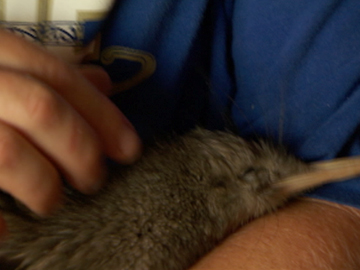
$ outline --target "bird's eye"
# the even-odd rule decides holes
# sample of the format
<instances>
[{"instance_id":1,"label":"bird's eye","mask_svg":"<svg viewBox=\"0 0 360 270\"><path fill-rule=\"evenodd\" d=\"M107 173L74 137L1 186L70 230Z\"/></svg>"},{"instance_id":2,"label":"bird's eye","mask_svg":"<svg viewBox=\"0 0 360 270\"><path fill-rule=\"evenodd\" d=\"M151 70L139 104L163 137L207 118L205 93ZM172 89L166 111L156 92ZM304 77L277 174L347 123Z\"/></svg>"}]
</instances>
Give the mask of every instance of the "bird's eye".
<instances>
[{"instance_id":1,"label":"bird's eye","mask_svg":"<svg viewBox=\"0 0 360 270\"><path fill-rule=\"evenodd\" d=\"M272 181L271 178L271 172L267 169L263 167L257 167L259 168L251 167L244 171L244 173L238 178L242 181L246 183L250 186L251 186L253 190L260 191L261 191L268 188Z\"/></svg>"},{"instance_id":2,"label":"bird's eye","mask_svg":"<svg viewBox=\"0 0 360 270\"><path fill-rule=\"evenodd\" d=\"M257 169L254 168L254 167L250 167L246 169L243 173L239 175L239 179L244 180L242 181L250 182L250 183L254 181L255 179L256 181L257 175Z\"/></svg>"}]
</instances>

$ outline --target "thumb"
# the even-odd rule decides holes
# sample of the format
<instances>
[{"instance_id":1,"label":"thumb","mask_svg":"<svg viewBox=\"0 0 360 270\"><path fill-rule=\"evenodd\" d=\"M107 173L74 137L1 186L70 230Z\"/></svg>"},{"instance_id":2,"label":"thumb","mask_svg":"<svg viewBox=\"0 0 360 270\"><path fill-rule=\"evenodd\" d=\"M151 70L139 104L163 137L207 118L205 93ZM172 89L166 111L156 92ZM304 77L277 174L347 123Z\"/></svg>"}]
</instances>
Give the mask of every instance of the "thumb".
<instances>
[{"instance_id":1,"label":"thumb","mask_svg":"<svg viewBox=\"0 0 360 270\"><path fill-rule=\"evenodd\" d=\"M112 83L110 77L107 73L102 67L94 65L90 65L88 64L86 65L82 65L78 67L79 70L82 75L93 85L101 92L107 96L111 95Z\"/></svg>"}]
</instances>

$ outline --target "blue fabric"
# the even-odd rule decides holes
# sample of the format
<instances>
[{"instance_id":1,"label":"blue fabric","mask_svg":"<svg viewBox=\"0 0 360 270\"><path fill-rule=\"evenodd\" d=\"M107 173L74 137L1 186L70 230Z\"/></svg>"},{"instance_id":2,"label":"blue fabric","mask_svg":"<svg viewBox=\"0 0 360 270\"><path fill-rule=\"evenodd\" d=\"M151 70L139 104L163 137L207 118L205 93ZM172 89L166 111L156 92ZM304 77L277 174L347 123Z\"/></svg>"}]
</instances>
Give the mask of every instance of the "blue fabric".
<instances>
[{"instance_id":1,"label":"blue fabric","mask_svg":"<svg viewBox=\"0 0 360 270\"><path fill-rule=\"evenodd\" d=\"M208 89L207 82L204 78L207 71L203 69L209 53L201 53L201 49L209 44L202 44L201 35L206 37L207 33L199 33L204 31L200 30L203 16L206 12L207 0L185 0L181 1L175 0L160 0L154 1L132 0L130 1L118 1L115 9L103 33L102 47L106 48L112 45L119 45L149 52L156 58L157 66L155 74L143 84L119 96L113 98L119 102L121 108L135 125L141 136L146 140L156 134L157 135L174 130L178 132L185 130L199 122L203 121L205 108L207 104ZM123 69L116 70L119 77ZM116 81L117 77L112 78Z\"/></svg>"},{"instance_id":2,"label":"blue fabric","mask_svg":"<svg viewBox=\"0 0 360 270\"><path fill-rule=\"evenodd\" d=\"M333 0L216 0L212 1L200 0L124 0L118 2L103 34L103 49L114 44L147 51L154 55L157 61L157 69L152 77L133 89L113 98L135 125L144 139L174 130L178 132L184 131L199 123L210 128L222 128L227 125L228 119L233 121L240 135L247 137L263 136L285 145L296 155L305 160L310 161L360 154L360 89L360 2L356 0L337 1ZM353 180L324 186L312 192L311 196L360 207L360 180ZM115 80L121 74L112 72L106 65Z\"/></svg>"},{"instance_id":3,"label":"blue fabric","mask_svg":"<svg viewBox=\"0 0 360 270\"><path fill-rule=\"evenodd\" d=\"M279 140L298 156L309 161L334 158L338 156L359 154L360 132L359 126L360 114L360 93L359 89L360 69L360 1L276 1L275 5L268 0L257 1L238 1L234 8L233 22L234 30L232 53L235 64L235 74L237 89L235 100L237 107L233 106L232 114L235 122L244 136L250 136L254 133ZM360 206L360 181L349 181L323 187L312 193L315 197L327 199L356 206Z\"/></svg>"}]
</instances>

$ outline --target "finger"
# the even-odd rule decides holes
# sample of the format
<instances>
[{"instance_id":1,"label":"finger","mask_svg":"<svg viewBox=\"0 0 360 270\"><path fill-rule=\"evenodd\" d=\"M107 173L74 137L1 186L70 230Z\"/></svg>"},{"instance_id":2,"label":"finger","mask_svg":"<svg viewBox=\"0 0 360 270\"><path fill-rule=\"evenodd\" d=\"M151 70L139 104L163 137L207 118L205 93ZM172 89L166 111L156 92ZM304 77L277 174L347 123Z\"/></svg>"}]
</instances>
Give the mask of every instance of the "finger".
<instances>
[{"instance_id":1,"label":"finger","mask_svg":"<svg viewBox=\"0 0 360 270\"><path fill-rule=\"evenodd\" d=\"M1 40L0 45L0 64L29 74L44 82L50 86L56 91L79 112L94 129L98 134L106 153L111 157L123 162L128 163L133 162L139 155L141 147L140 141L133 127L125 117L111 101L101 93L73 67L64 63L54 56L48 53L42 48L10 33L0 29Z\"/></svg>"},{"instance_id":2,"label":"finger","mask_svg":"<svg viewBox=\"0 0 360 270\"><path fill-rule=\"evenodd\" d=\"M19 134L10 127L0 121L0 189L11 194L30 208L30 209L39 214L47 214L56 206L61 202L61 181L57 172L53 165Z\"/></svg>"},{"instance_id":3,"label":"finger","mask_svg":"<svg viewBox=\"0 0 360 270\"><path fill-rule=\"evenodd\" d=\"M101 92L107 96L111 95L112 83L110 77L104 69L98 66L94 65L82 65L78 67L78 69L83 76L94 86Z\"/></svg>"},{"instance_id":4,"label":"finger","mask_svg":"<svg viewBox=\"0 0 360 270\"><path fill-rule=\"evenodd\" d=\"M30 76L25 76L16 72L4 70L0 70L0 83L1 87L0 96L0 120L20 131L23 135L33 143L60 168L67 180L76 188L85 193L92 193L100 188L103 173L101 148L95 134L88 124L54 91Z\"/></svg>"}]
</instances>

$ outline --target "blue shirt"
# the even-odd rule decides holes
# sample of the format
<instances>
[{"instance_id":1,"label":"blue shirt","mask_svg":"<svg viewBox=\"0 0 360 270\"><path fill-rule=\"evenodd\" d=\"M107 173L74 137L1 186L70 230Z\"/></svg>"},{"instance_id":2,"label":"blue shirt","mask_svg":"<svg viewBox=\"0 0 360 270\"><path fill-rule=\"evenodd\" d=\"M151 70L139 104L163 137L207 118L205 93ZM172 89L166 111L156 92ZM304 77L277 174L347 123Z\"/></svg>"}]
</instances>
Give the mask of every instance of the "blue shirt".
<instances>
[{"instance_id":1,"label":"blue shirt","mask_svg":"<svg viewBox=\"0 0 360 270\"><path fill-rule=\"evenodd\" d=\"M283 144L295 155L307 161L311 161L360 154L360 2L356 0L341 1L329 0L277 0L216 0L212 1L200 0L129 0L117 2L102 31L101 51L98 63L104 66L118 84L120 89L136 85L132 89L114 95L114 100L135 125L144 140L174 130L181 133L199 124L208 128L224 128L230 120L234 123L239 134L247 138L262 136ZM312 192L310 196L360 207L360 181L356 179L345 182L327 185Z\"/></svg>"}]
</instances>

